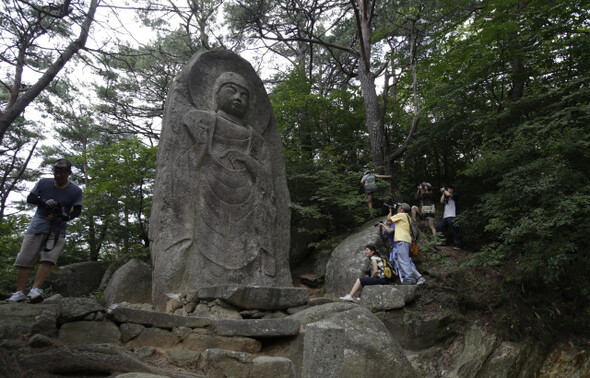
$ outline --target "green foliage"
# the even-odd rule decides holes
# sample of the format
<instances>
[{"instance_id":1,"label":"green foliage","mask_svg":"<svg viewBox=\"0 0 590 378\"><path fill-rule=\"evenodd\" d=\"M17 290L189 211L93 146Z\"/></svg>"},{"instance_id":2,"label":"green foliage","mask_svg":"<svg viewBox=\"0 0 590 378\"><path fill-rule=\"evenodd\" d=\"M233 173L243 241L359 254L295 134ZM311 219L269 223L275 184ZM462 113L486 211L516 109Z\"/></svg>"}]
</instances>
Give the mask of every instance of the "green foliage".
<instances>
[{"instance_id":1,"label":"green foliage","mask_svg":"<svg viewBox=\"0 0 590 378\"><path fill-rule=\"evenodd\" d=\"M471 177L488 181L495 190L483 193L481 202L477 208L477 216L488 219L485 231L495 236L498 241L484 249L482 254L493 252L491 262L497 262L503 257L515 262L517 271L524 280L536 286L538 279L547 284L564 286L575 285L583 296L590 297L590 285L580 284L580 278L590 273L590 244L587 238L590 227L587 220L590 215L590 108L590 77L574 81L561 89L531 96L502 113L499 118L516 118L515 112L534 108L512 129L513 138L491 138L482 158L473 164L467 172Z\"/></svg>"},{"instance_id":2,"label":"green foliage","mask_svg":"<svg viewBox=\"0 0 590 378\"><path fill-rule=\"evenodd\" d=\"M363 220L362 213L358 211L365 199L359 192L359 183L363 166L369 159L365 150L367 138L362 131L362 106L360 100L350 93L334 90L324 97L312 92L312 85L301 71L294 70L270 95L278 125L285 148L285 156L289 189L291 194L292 224L292 236L296 244L304 244L304 248L321 246L316 242L353 227Z\"/></svg>"},{"instance_id":3,"label":"green foliage","mask_svg":"<svg viewBox=\"0 0 590 378\"><path fill-rule=\"evenodd\" d=\"M12 293L15 289L16 283L16 268L13 264L21 246L23 236L30 220L26 215L9 215L4 218L0 225L0 295Z\"/></svg>"},{"instance_id":4,"label":"green foliage","mask_svg":"<svg viewBox=\"0 0 590 378\"><path fill-rule=\"evenodd\" d=\"M155 172L156 148L143 145L139 139L123 140L108 146L96 146L87 151L89 181L84 191L84 207L80 220L70 227L71 231L68 243L69 250L76 251L81 248L87 250L83 242L90 243L94 254L100 252L101 259L143 257L147 255L148 240L147 227L151 206L151 194ZM89 222L95 225L89 235L87 228Z\"/></svg>"}]
</instances>

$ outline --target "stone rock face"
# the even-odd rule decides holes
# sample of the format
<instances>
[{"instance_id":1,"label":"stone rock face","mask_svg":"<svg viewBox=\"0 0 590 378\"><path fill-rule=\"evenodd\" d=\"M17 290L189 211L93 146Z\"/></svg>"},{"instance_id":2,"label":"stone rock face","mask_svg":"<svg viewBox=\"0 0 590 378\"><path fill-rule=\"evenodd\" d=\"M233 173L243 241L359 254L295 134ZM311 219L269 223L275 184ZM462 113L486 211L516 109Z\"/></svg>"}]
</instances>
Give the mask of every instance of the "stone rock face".
<instances>
[{"instance_id":1,"label":"stone rock face","mask_svg":"<svg viewBox=\"0 0 590 378\"><path fill-rule=\"evenodd\" d=\"M453 368L447 376L461 378L476 377L482 366L494 349L497 337L492 334L486 334L479 326L475 326L469 329L465 335L464 348Z\"/></svg>"},{"instance_id":2,"label":"stone rock face","mask_svg":"<svg viewBox=\"0 0 590 378\"><path fill-rule=\"evenodd\" d=\"M251 377L264 378L275 378L279 377L284 378L296 378L294 364L289 359L281 357L276 357L260 356L255 358L254 357L251 373Z\"/></svg>"},{"instance_id":3,"label":"stone rock face","mask_svg":"<svg viewBox=\"0 0 590 378\"><path fill-rule=\"evenodd\" d=\"M282 145L270 103L262 82L248 62L233 53L225 51L203 51L194 55L174 81L167 99L158 154L157 171L150 224L151 251L153 264L153 304L158 311L165 310L167 293L187 293L201 287L232 283L266 286L292 286L289 264L290 214Z\"/></svg>"},{"instance_id":4,"label":"stone rock face","mask_svg":"<svg viewBox=\"0 0 590 378\"><path fill-rule=\"evenodd\" d=\"M344 329L328 322L309 323L306 327L303 356L302 377L307 378L323 377L328 378L340 378L342 374L344 359L345 333Z\"/></svg>"},{"instance_id":5,"label":"stone rock face","mask_svg":"<svg viewBox=\"0 0 590 378\"><path fill-rule=\"evenodd\" d=\"M300 323L294 319L251 319L247 320L216 320L210 330L218 335L227 336L241 336L261 338L267 338L291 336L296 335L299 331Z\"/></svg>"},{"instance_id":6,"label":"stone rock face","mask_svg":"<svg viewBox=\"0 0 590 378\"><path fill-rule=\"evenodd\" d=\"M290 287L252 287L236 285L221 286L202 288L197 291L197 297L200 299L209 299L218 298L238 308L243 309L276 310L285 309L307 304L309 295L307 289Z\"/></svg>"},{"instance_id":7,"label":"stone rock face","mask_svg":"<svg viewBox=\"0 0 590 378\"><path fill-rule=\"evenodd\" d=\"M381 217L367 223L356 233L349 236L335 248L330 257L326 268L325 285L326 292L339 295L343 295L349 292L356 279L363 276L363 272L368 266L368 260L363 253L366 245L371 244L375 245L379 254L383 257L388 257L391 250L391 245L388 239L378 235L377 228L373 226Z\"/></svg>"},{"instance_id":8,"label":"stone rock face","mask_svg":"<svg viewBox=\"0 0 590 378\"><path fill-rule=\"evenodd\" d=\"M0 329L0 339L17 339L21 338L23 334L31 333L35 323L36 319L56 318L59 310L58 305L40 304L33 306L22 303L0 303ZM53 325L45 331L52 333L56 333L56 327L53 321ZM47 333L39 329L39 333Z\"/></svg>"},{"instance_id":9,"label":"stone rock face","mask_svg":"<svg viewBox=\"0 0 590 378\"><path fill-rule=\"evenodd\" d=\"M202 367L206 375L212 377L222 377L245 378L251 377L250 376L253 360L253 356L248 353L238 352L212 348L205 351L202 355Z\"/></svg>"},{"instance_id":10,"label":"stone rock face","mask_svg":"<svg viewBox=\"0 0 590 378\"><path fill-rule=\"evenodd\" d=\"M75 297L88 295L99 288L102 279L107 267L106 262L91 261L86 262L82 262L64 266L52 271L50 275L46 281L44 286L50 286L53 291L65 297Z\"/></svg>"},{"instance_id":11,"label":"stone rock face","mask_svg":"<svg viewBox=\"0 0 590 378\"><path fill-rule=\"evenodd\" d=\"M326 323L333 327L344 329L344 365L342 371L342 377L360 378L367 377L416 377L415 372L405 355L401 347L388 331L380 320L366 308L352 303L338 302L334 303L316 306L299 312L289 317L300 321L304 327L311 323L321 322ZM305 332L301 333L297 336L264 350L266 355L287 357L293 362L297 370L297 376L301 376L303 363L303 355Z\"/></svg>"},{"instance_id":12,"label":"stone rock face","mask_svg":"<svg viewBox=\"0 0 590 378\"><path fill-rule=\"evenodd\" d=\"M131 260L115 271L105 290L105 304L107 308L114 303L128 302L126 303L151 303L152 269L148 264L138 260Z\"/></svg>"},{"instance_id":13,"label":"stone rock face","mask_svg":"<svg viewBox=\"0 0 590 378\"><path fill-rule=\"evenodd\" d=\"M107 321L102 321L98 322L94 321L81 321L77 322L72 322L62 325L59 332L59 340L64 343L69 344L90 344L94 343L99 344L105 343L118 344L121 338L121 334L118 327L113 322Z\"/></svg>"},{"instance_id":14,"label":"stone rock face","mask_svg":"<svg viewBox=\"0 0 590 378\"><path fill-rule=\"evenodd\" d=\"M167 328L180 327L180 326L197 328L202 327L209 327L213 321L210 319L188 316L184 316L136 309L114 305L108 309L108 313L117 321L123 323L127 322L156 327Z\"/></svg>"},{"instance_id":15,"label":"stone rock face","mask_svg":"<svg viewBox=\"0 0 590 378\"><path fill-rule=\"evenodd\" d=\"M450 313L443 312L436 314L429 318L425 318L421 316L414 316L411 312L399 311L383 312L377 315L404 349L417 350L429 348L450 338L456 335L458 329L461 323L455 316Z\"/></svg>"},{"instance_id":16,"label":"stone rock face","mask_svg":"<svg viewBox=\"0 0 590 378\"><path fill-rule=\"evenodd\" d=\"M417 285L376 285L363 287L361 300L362 304L373 311L383 311L400 309L415 299Z\"/></svg>"}]
</instances>

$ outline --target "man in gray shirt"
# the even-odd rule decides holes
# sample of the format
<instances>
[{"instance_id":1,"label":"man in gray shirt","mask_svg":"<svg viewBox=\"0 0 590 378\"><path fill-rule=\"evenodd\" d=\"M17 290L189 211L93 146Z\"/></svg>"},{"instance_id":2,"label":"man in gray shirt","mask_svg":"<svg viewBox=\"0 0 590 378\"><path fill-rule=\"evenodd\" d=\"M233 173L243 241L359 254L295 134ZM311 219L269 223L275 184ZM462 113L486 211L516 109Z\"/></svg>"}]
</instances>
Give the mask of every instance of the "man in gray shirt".
<instances>
[{"instance_id":1,"label":"man in gray shirt","mask_svg":"<svg viewBox=\"0 0 590 378\"><path fill-rule=\"evenodd\" d=\"M66 222L80 215L82 206L82 190L76 185L68 181L71 174L71 163L65 159L58 159L53 166L54 179L44 178L37 183L27 198L27 202L36 205L37 209L25 235L20 251L17 256L14 265L18 267L17 280L17 291L6 301L11 302L21 302L26 301L32 303L42 302L43 298L41 286L51 271L63 249L65 244ZM40 254L40 264L37 270L34 282L29 294L25 296L24 292L33 267Z\"/></svg>"}]
</instances>

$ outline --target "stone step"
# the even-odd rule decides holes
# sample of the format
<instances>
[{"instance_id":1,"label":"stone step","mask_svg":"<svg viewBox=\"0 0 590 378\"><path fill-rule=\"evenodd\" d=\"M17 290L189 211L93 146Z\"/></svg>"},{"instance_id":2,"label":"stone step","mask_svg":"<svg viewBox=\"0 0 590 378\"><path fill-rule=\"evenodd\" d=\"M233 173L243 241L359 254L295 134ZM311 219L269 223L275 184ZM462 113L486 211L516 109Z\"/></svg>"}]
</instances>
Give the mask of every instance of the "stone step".
<instances>
[{"instance_id":1,"label":"stone step","mask_svg":"<svg viewBox=\"0 0 590 378\"><path fill-rule=\"evenodd\" d=\"M215 334L225 336L240 336L258 338L266 338L290 336L296 335L299 331L300 327L300 322L294 319L282 318L280 319L258 319L236 320L225 319L215 320L209 330Z\"/></svg>"},{"instance_id":2,"label":"stone step","mask_svg":"<svg viewBox=\"0 0 590 378\"><path fill-rule=\"evenodd\" d=\"M232 305L241 309L274 310L282 310L307 304L309 297L307 288L283 287L241 286L242 285L221 285L223 286L206 287L198 289L195 296L200 300L207 300L220 299Z\"/></svg>"}]
</instances>

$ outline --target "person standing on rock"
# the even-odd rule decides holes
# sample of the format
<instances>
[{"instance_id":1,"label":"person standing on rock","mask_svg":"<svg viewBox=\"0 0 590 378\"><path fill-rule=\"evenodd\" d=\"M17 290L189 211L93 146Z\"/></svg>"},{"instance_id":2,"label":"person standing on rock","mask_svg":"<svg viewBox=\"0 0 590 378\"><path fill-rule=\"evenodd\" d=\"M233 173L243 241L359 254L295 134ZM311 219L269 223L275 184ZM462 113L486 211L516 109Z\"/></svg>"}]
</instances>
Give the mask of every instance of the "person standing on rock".
<instances>
[{"instance_id":1,"label":"person standing on rock","mask_svg":"<svg viewBox=\"0 0 590 378\"><path fill-rule=\"evenodd\" d=\"M444 211L443 218L436 226L437 232L443 234L446 229L449 229L453 237L453 241L456 248L462 248L463 244L456 226L455 222L457 211L457 204L458 196L455 192L454 187L448 185L440 189L441 193L440 203L444 205Z\"/></svg>"},{"instance_id":2,"label":"person standing on rock","mask_svg":"<svg viewBox=\"0 0 590 378\"><path fill-rule=\"evenodd\" d=\"M390 179L393 177L390 175L384 175L376 174L371 171L366 171L360 181L361 185L363 185L365 193L367 196L368 208L372 215L373 211L373 194L377 188L376 183L376 178L381 178Z\"/></svg>"},{"instance_id":3,"label":"person standing on rock","mask_svg":"<svg viewBox=\"0 0 590 378\"><path fill-rule=\"evenodd\" d=\"M410 206L406 203L401 203L397 205L397 213L393 215L391 207L388 217L395 224L394 239L396 247L398 267L401 275L404 279L403 284L410 285L416 284L416 280L413 275L412 264L409 253L412 240L410 231L411 223L410 217L408 214L411 210Z\"/></svg>"},{"instance_id":4,"label":"person standing on rock","mask_svg":"<svg viewBox=\"0 0 590 378\"><path fill-rule=\"evenodd\" d=\"M404 279L400 274L397 260L397 246L394 240L395 229L395 225L391 219L392 214L392 210L390 207L390 213L385 223L381 222L378 223L379 231L379 235L383 235L387 236L390 241L392 248L390 255L389 260L393 265L402 283ZM426 283L425 279L419 272L415 264L410 258L413 275L417 282L417 285L422 285Z\"/></svg>"},{"instance_id":5,"label":"person standing on rock","mask_svg":"<svg viewBox=\"0 0 590 378\"><path fill-rule=\"evenodd\" d=\"M370 260L370 271L367 272L368 277L358 278L357 279L350 293L339 299L353 302L355 294L363 287L369 285L385 285L389 284L389 280L385 277L383 261L379 254L376 251L376 247L373 245L367 245L364 252L366 257Z\"/></svg>"},{"instance_id":6,"label":"person standing on rock","mask_svg":"<svg viewBox=\"0 0 590 378\"><path fill-rule=\"evenodd\" d=\"M11 302L24 302L35 303L43 301L42 285L56 263L65 245L66 222L71 220L80 215L82 207L82 190L76 185L68 181L71 174L71 162L65 159L58 159L53 166L53 172L54 178L43 178L35 186L27 197L27 202L36 205L37 209L24 237L21 249L16 258L14 266L18 267L17 278L17 291L6 301ZM40 262L32 287L28 295L24 294L25 289L33 267L40 254Z\"/></svg>"}]
</instances>

